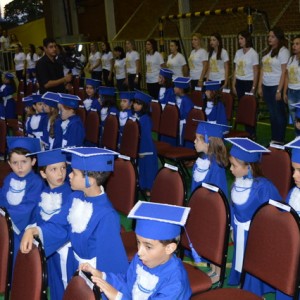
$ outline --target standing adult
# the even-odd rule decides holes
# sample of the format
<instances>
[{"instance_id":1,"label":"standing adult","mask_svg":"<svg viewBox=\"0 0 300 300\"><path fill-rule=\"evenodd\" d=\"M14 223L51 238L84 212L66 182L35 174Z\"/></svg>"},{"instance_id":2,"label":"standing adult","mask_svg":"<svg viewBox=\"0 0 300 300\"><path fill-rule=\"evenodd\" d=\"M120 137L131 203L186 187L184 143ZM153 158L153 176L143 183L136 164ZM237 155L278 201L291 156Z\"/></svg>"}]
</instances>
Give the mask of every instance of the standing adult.
<instances>
[{"instance_id":1,"label":"standing adult","mask_svg":"<svg viewBox=\"0 0 300 300\"><path fill-rule=\"evenodd\" d=\"M287 123L285 104L282 95L286 69L290 54L288 49L286 47L287 42L282 29L278 27L275 27L268 32L268 47L263 55L258 90L259 95L264 98L264 100L267 104L270 115L271 131L271 138L272 142L284 144L286 123Z\"/></svg>"},{"instance_id":2,"label":"standing adult","mask_svg":"<svg viewBox=\"0 0 300 300\"><path fill-rule=\"evenodd\" d=\"M102 80L102 71L101 58L101 54L98 50L98 47L96 43L91 43L90 46L90 52L88 60L88 65L87 63L86 70L91 74L91 78L97 80Z\"/></svg>"},{"instance_id":3,"label":"standing adult","mask_svg":"<svg viewBox=\"0 0 300 300\"><path fill-rule=\"evenodd\" d=\"M35 47L33 44L29 44L29 51L26 56L26 67L28 79L33 80L35 79L36 75L36 63L38 60L38 56L36 53Z\"/></svg>"},{"instance_id":4,"label":"standing adult","mask_svg":"<svg viewBox=\"0 0 300 300\"><path fill-rule=\"evenodd\" d=\"M105 85L109 87L113 87L114 85L114 79L113 81L114 75L113 71L114 61L113 54L110 47L109 43L106 41L105 41L101 43L102 55L101 59L102 67L102 77L103 81L102 81Z\"/></svg>"},{"instance_id":5,"label":"standing adult","mask_svg":"<svg viewBox=\"0 0 300 300\"><path fill-rule=\"evenodd\" d=\"M0 37L0 50L6 51L7 50L10 48L10 40L7 34L7 31L5 30L3 30L2 35Z\"/></svg>"},{"instance_id":6,"label":"standing adult","mask_svg":"<svg viewBox=\"0 0 300 300\"><path fill-rule=\"evenodd\" d=\"M160 87L159 82L159 73L161 68L164 67L164 61L162 56L157 50L157 43L154 39L150 39L146 41L145 49L146 47L146 80L148 93L152 96L153 99L158 99Z\"/></svg>"},{"instance_id":7,"label":"standing adult","mask_svg":"<svg viewBox=\"0 0 300 300\"><path fill-rule=\"evenodd\" d=\"M65 92L65 84L71 82L72 78L72 74L67 74L64 77L63 69L63 65L56 60L57 50L57 45L55 40L51 38L45 38L43 41L43 45L45 54L38 61L36 65L36 74L37 80L39 84L39 90L42 95L47 91L56 92Z\"/></svg>"},{"instance_id":8,"label":"standing adult","mask_svg":"<svg viewBox=\"0 0 300 300\"><path fill-rule=\"evenodd\" d=\"M22 44L18 44L14 58L15 68L16 74L16 78L17 76L19 83L22 79L25 83L25 72L26 72L25 68L26 56L21 45Z\"/></svg>"},{"instance_id":9,"label":"standing adult","mask_svg":"<svg viewBox=\"0 0 300 300\"><path fill-rule=\"evenodd\" d=\"M127 77L125 83L127 83L129 91L133 91L136 89L140 90L141 71L140 54L136 51L135 46L135 42L132 40L127 40L126 43L126 48L127 52L126 53L126 57L125 62L126 60L126 65Z\"/></svg>"},{"instance_id":10,"label":"standing adult","mask_svg":"<svg viewBox=\"0 0 300 300\"><path fill-rule=\"evenodd\" d=\"M116 46L113 50L114 58L115 56L114 65L114 70L116 78L117 87L119 91L123 91L127 90L127 85L125 81L127 76L126 75L126 69L125 56L125 52L123 48L119 46Z\"/></svg>"},{"instance_id":11,"label":"standing adult","mask_svg":"<svg viewBox=\"0 0 300 300\"><path fill-rule=\"evenodd\" d=\"M187 63L185 57L181 54L181 50L179 41L177 40L171 40L169 46L170 51L170 55L168 57L167 64L167 68L171 70L173 73L173 80L177 77L184 77L188 76L188 70Z\"/></svg>"},{"instance_id":12,"label":"standing adult","mask_svg":"<svg viewBox=\"0 0 300 300\"><path fill-rule=\"evenodd\" d=\"M202 87L206 72L207 72L208 64L208 54L206 50L201 47L201 34L199 33L194 33L192 36L192 46L193 50L191 52L189 59L188 58L190 73L192 91L193 89L194 91L195 87Z\"/></svg>"}]
</instances>

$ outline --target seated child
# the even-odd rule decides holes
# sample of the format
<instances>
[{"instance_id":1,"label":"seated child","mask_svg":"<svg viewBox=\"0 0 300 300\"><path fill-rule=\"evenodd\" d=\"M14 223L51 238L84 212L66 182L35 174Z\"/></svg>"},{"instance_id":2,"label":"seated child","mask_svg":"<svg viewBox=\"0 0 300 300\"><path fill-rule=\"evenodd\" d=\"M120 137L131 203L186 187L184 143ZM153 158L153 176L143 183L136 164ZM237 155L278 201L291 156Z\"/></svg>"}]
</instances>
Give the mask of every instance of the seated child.
<instances>
[{"instance_id":1,"label":"seated child","mask_svg":"<svg viewBox=\"0 0 300 300\"><path fill-rule=\"evenodd\" d=\"M8 151L8 162L12 170L12 171L5 179L1 190L0 191L0 206L4 207L7 209L12 221L14 233L14 258L15 258L18 250L22 235L22 231L26 228L27 225L33 223L33 213L43 188L43 181L32 169L36 161L36 157L27 156L28 154L37 152L41 150L40 145L40 140L35 138L23 137L7 137Z\"/></svg>"},{"instance_id":2,"label":"seated child","mask_svg":"<svg viewBox=\"0 0 300 300\"><path fill-rule=\"evenodd\" d=\"M163 110L165 106L168 102L176 103L175 102L175 97L172 80L173 72L172 70L166 68L162 68L160 69L159 78L159 83L161 86L159 92L159 101L161 104Z\"/></svg>"},{"instance_id":3,"label":"seated child","mask_svg":"<svg viewBox=\"0 0 300 300\"><path fill-rule=\"evenodd\" d=\"M14 78L14 75L11 73L5 73L3 80L3 82L0 86L0 100L2 97L5 114L5 118L8 119L12 119L16 118L16 102L13 97L13 95L16 91L16 86ZM1 72L0 75L2 75Z\"/></svg>"},{"instance_id":4,"label":"seated child","mask_svg":"<svg viewBox=\"0 0 300 300\"><path fill-rule=\"evenodd\" d=\"M117 153L107 149L84 147L63 150L72 155L72 173L69 175L71 187L74 191L66 200L66 204L62 206L61 212L39 226L27 229L23 237L21 244L21 251L26 254L32 249L33 235L39 235L42 240L47 257L54 253L69 241L71 242L71 248L69 248L67 267L68 280L72 277L74 273L78 268L79 264L83 262L88 262L94 267L108 272L125 273L128 267L128 260L120 235L120 219L118 214L114 209L105 192L103 186L114 166L114 157Z\"/></svg>"},{"instance_id":5,"label":"seated child","mask_svg":"<svg viewBox=\"0 0 300 300\"><path fill-rule=\"evenodd\" d=\"M191 298L191 291L187 274L181 260L175 254L180 238L181 226L184 226L189 212L190 208L171 205L162 204L139 201L131 211L127 217L137 219L135 231L139 250L131 262L126 274L121 275L97 270L87 263L83 263L80 267L81 270L92 273L92 279L104 294L110 299L175 299L186 300Z\"/></svg>"},{"instance_id":6,"label":"seated child","mask_svg":"<svg viewBox=\"0 0 300 300\"><path fill-rule=\"evenodd\" d=\"M86 78L85 90L86 98L83 102L84 107L87 112L91 111L89 110L94 110L100 113L101 107L99 100L100 101L97 91L102 81L94 79Z\"/></svg>"}]
</instances>

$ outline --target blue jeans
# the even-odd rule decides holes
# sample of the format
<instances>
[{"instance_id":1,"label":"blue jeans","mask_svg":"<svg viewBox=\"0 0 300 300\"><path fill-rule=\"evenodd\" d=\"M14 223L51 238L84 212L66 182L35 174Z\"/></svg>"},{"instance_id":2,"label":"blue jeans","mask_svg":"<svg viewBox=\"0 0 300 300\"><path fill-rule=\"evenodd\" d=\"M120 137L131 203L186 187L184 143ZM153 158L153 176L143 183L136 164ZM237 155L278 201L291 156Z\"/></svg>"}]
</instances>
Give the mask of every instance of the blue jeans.
<instances>
[{"instance_id":1,"label":"blue jeans","mask_svg":"<svg viewBox=\"0 0 300 300\"><path fill-rule=\"evenodd\" d=\"M291 105L291 104L295 104L299 102L300 102L300 90L296 90L288 88L288 100L289 112L292 118L293 123L295 123L295 118L296 108L292 106Z\"/></svg>"},{"instance_id":2,"label":"blue jeans","mask_svg":"<svg viewBox=\"0 0 300 300\"><path fill-rule=\"evenodd\" d=\"M264 100L266 103L270 114L271 132L271 139L278 142L284 143L286 124L287 126L287 119L285 103L284 103L283 99L282 99L278 101L276 99L276 92L278 88L278 86L267 86L263 85L262 87L263 91L263 96Z\"/></svg>"}]
</instances>

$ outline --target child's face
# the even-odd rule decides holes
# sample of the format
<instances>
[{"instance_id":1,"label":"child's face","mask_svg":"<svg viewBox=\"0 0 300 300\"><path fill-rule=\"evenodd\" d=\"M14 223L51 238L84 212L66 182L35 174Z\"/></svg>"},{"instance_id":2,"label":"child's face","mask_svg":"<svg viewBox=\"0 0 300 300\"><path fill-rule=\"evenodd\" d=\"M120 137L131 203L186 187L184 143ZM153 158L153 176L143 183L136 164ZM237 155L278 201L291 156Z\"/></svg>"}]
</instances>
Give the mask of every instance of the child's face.
<instances>
[{"instance_id":1,"label":"child's face","mask_svg":"<svg viewBox=\"0 0 300 300\"><path fill-rule=\"evenodd\" d=\"M134 111L137 112L141 111L142 109L142 103L134 102L133 107Z\"/></svg>"},{"instance_id":2,"label":"child's face","mask_svg":"<svg viewBox=\"0 0 300 300\"><path fill-rule=\"evenodd\" d=\"M66 109L63 105L59 104L58 103L58 108L60 112L60 115L62 120L66 120L71 116L76 113L73 111L75 110L70 109Z\"/></svg>"},{"instance_id":3,"label":"child's face","mask_svg":"<svg viewBox=\"0 0 300 300\"><path fill-rule=\"evenodd\" d=\"M163 264L169 260L170 256L175 250L172 248L170 249L171 245L175 245L173 244L175 243L164 246L161 242L157 240L147 239L142 237L136 234L138 249L138 255L143 264L150 268L154 268L158 266Z\"/></svg>"},{"instance_id":4,"label":"child's face","mask_svg":"<svg viewBox=\"0 0 300 300\"><path fill-rule=\"evenodd\" d=\"M248 173L248 165L245 164L239 161L234 157L230 156L229 159L231 165L230 168L231 173L237 178L240 178L247 175Z\"/></svg>"},{"instance_id":5,"label":"child's face","mask_svg":"<svg viewBox=\"0 0 300 300\"><path fill-rule=\"evenodd\" d=\"M121 110L123 111L131 108L131 101L130 101L127 99L121 99L120 104Z\"/></svg>"},{"instance_id":6,"label":"child's face","mask_svg":"<svg viewBox=\"0 0 300 300\"><path fill-rule=\"evenodd\" d=\"M18 154L14 152L11 155L10 159L8 162L13 171L17 176L21 177L25 177L32 169L36 161L36 159L35 158L31 159L30 157L26 157L26 156L22 154Z\"/></svg>"},{"instance_id":7,"label":"child's face","mask_svg":"<svg viewBox=\"0 0 300 300\"><path fill-rule=\"evenodd\" d=\"M45 171L41 171L40 173L43 179L44 177L48 183L50 188L53 189L62 185L63 185L66 177L66 163L64 162L59 162L61 163L57 163L49 165L46 167Z\"/></svg>"},{"instance_id":8,"label":"child's face","mask_svg":"<svg viewBox=\"0 0 300 300\"><path fill-rule=\"evenodd\" d=\"M179 95L179 96L183 94L183 89L176 87L174 87L174 91L175 95Z\"/></svg>"},{"instance_id":9,"label":"child's face","mask_svg":"<svg viewBox=\"0 0 300 300\"><path fill-rule=\"evenodd\" d=\"M205 94L208 99L212 99L214 97L215 93L215 92L210 90L206 90L205 93Z\"/></svg>"},{"instance_id":10,"label":"child's face","mask_svg":"<svg viewBox=\"0 0 300 300\"><path fill-rule=\"evenodd\" d=\"M160 75L159 76L158 83L161 85L165 84L165 80L164 76Z\"/></svg>"},{"instance_id":11,"label":"child's face","mask_svg":"<svg viewBox=\"0 0 300 300\"><path fill-rule=\"evenodd\" d=\"M295 125L296 129L300 130L300 121L296 120Z\"/></svg>"},{"instance_id":12,"label":"child's face","mask_svg":"<svg viewBox=\"0 0 300 300\"><path fill-rule=\"evenodd\" d=\"M33 106L37 114L38 113L43 113L44 111L44 107L43 102L38 102L33 105Z\"/></svg>"},{"instance_id":13,"label":"child's face","mask_svg":"<svg viewBox=\"0 0 300 300\"><path fill-rule=\"evenodd\" d=\"M43 103L43 112L48 113L50 113L50 106L46 105L48 104Z\"/></svg>"},{"instance_id":14,"label":"child's face","mask_svg":"<svg viewBox=\"0 0 300 300\"><path fill-rule=\"evenodd\" d=\"M300 188L300 164L298 163L292 162L293 172L293 178L297 187Z\"/></svg>"},{"instance_id":15,"label":"child's face","mask_svg":"<svg viewBox=\"0 0 300 300\"><path fill-rule=\"evenodd\" d=\"M85 185L85 178L82 173L81 170L77 169L72 169L72 171L69 175L70 183L72 189L74 190L78 190L82 191L84 190L86 186Z\"/></svg>"},{"instance_id":16,"label":"child's face","mask_svg":"<svg viewBox=\"0 0 300 300\"><path fill-rule=\"evenodd\" d=\"M86 85L85 91L86 89L86 93L89 97L93 97L95 92L93 87L90 85Z\"/></svg>"},{"instance_id":17,"label":"child's face","mask_svg":"<svg viewBox=\"0 0 300 300\"><path fill-rule=\"evenodd\" d=\"M202 152L203 153L207 154L208 152L208 148L209 144L205 143L204 140L203 136L199 134L196 133L196 137L194 141L194 146L197 152L200 153Z\"/></svg>"}]
</instances>

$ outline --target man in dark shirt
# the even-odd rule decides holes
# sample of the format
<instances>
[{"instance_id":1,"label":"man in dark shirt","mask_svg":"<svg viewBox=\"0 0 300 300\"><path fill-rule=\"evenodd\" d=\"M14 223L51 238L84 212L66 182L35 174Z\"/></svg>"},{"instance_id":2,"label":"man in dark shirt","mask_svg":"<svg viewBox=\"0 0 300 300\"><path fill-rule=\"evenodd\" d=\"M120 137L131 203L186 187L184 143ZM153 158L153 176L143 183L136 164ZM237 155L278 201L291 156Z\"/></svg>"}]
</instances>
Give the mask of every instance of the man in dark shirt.
<instances>
[{"instance_id":1,"label":"man in dark shirt","mask_svg":"<svg viewBox=\"0 0 300 300\"><path fill-rule=\"evenodd\" d=\"M36 69L36 74L37 80L39 84L39 90L41 94L43 94L48 91L54 92L58 92L65 93L65 84L72 81L72 74L67 74L65 77L63 71L63 66L60 62L56 61L57 50L57 46L55 40L50 38L46 38L43 40L43 44L45 55L37 62Z\"/></svg>"}]
</instances>

